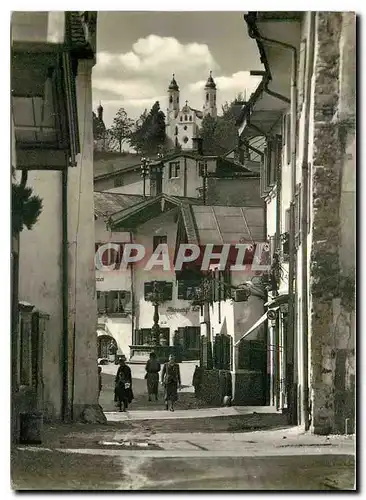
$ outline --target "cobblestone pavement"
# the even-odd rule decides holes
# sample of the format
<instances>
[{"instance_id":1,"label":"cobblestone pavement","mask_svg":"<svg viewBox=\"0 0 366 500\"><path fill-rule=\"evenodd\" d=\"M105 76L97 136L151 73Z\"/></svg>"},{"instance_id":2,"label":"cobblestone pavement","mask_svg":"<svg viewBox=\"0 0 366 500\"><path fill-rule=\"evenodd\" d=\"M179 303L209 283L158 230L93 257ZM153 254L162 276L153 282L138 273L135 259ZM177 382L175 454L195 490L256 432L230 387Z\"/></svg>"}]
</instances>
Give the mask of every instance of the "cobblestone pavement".
<instances>
[{"instance_id":1,"label":"cobblestone pavement","mask_svg":"<svg viewBox=\"0 0 366 500\"><path fill-rule=\"evenodd\" d=\"M14 489L111 490L176 490L233 489L256 490L323 490L354 489L354 438L350 436L321 437L303 433L297 428L248 432L172 432L172 420L164 432L156 432L148 425L159 421L127 422L135 426L127 429L120 425L90 426L80 424L53 426L46 429L44 443L39 446L15 446L12 455L12 476ZM218 423L218 417L210 420ZM191 428L195 422L190 419Z\"/></svg>"},{"instance_id":2,"label":"cobblestone pavement","mask_svg":"<svg viewBox=\"0 0 366 500\"><path fill-rule=\"evenodd\" d=\"M354 436L313 436L296 427L288 427L285 416L263 408L201 408L188 383L180 398L176 413L161 412L163 402L151 403L147 402L143 365L131 366L133 372L135 399L126 415L121 418L113 406L113 386L116 367L108 365L103 373L104 388L100 401L110 419L107 425L67 424L53 424L45 426L42 445L13 446L11 460L13 489L22 490L213 490L346 490L354 488ZM186 372L193 369L187 365Z\"/></svg>"}]
</instances>

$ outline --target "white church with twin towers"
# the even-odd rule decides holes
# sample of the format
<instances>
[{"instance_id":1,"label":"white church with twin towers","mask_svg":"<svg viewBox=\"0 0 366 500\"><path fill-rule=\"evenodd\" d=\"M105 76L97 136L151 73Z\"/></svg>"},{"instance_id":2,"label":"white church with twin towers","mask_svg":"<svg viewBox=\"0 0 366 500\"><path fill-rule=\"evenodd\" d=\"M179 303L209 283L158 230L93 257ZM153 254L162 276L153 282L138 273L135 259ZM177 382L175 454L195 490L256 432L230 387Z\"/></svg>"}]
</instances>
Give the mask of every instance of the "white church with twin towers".
<instances>
[{"instance_id":1,"label":"white church with twin towers","mask_svg":"<svg viewBox=\"0 0 366 500\"><path fill-rule=\"evenodd\" d=\"M204 101L202 111L190 107L187 100L182 108L181 107L179 87L174 74L168 88L168 107L166 115L166 134L174 147L180 147L184 150L189 150L193 148L192 138L196 137L204 117L210 115L213 117L217 117L216 92L217 92L216 85L212 76L211 71L204 87Z\"/></svg>"}]
</instances>

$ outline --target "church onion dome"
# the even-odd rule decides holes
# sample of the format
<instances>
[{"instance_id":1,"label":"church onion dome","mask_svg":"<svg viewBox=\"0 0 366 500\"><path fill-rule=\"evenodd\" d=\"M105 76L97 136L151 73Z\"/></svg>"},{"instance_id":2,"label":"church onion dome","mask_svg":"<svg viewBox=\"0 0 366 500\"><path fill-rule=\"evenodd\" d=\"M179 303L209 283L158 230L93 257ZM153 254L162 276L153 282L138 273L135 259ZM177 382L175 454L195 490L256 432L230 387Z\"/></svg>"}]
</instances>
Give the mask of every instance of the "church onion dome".
<instances>
[{"instance_id":1,"label":"church onion dome","mask_svg":"<svg viewBox=\"0 0 366 500\"><path fill-rule=\"evenodd\" d=\"M211 70L207 81L205 87L205 89L216 89L216 85L212 77L212 73Z\"/></svg>"},{"instance_id":2,"label":"church onion dome","mask_svg":"<svg viewBox=\"0 0 366 500\"><path fill-rule=\"evenodd\" d=\"M188 101L185 101L185 104L182 109L182 113L190 113L191 109L188 105Z\"/></svg>"},{"instance_id":3,"label":"church onion dome","mask_svg":"<svg viewBox=\"0 0 366 500\"><path fill-rule=\"evenodd\" d=\"M179 88L177 83L175 79L175 75L173 73L173 76L171 82L169 86L169 90L172 90L179 91Z\"/></svg>"}]
</instances>

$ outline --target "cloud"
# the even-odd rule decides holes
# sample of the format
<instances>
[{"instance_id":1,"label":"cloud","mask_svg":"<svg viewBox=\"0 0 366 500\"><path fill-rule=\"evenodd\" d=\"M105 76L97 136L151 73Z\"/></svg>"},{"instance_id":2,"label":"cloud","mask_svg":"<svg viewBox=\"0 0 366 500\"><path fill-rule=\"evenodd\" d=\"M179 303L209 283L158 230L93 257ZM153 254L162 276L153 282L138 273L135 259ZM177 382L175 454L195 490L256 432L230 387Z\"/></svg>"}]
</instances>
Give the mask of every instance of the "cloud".
<instances>
[{"instance_id":1,"label":"cloud","mask_svg":"<svg viewBox=\"0 0 366 500\"><path fill-rule=\"evenodd\" d=\"M183 44L173 37L161 37L157 35L151 34L145 38L138 39L133 45L131 51L121 54L111 54L104 52L98 53L97 58L97 67L98 73L107 70L113 66L135 74L145 74L149 73L150 76L158 75L167 72L167 74L179 71L182 75L187 71L192 71L199 68L204 72L219 68L206 44L193 43Z\"/></svg>"},{"instance_id":2,"label":"cloud","mask_svg":"<svg viewBox=\"0 0 366 500\"><path fill-rule=\"evenodd\" d=\"M256 87L260 78L256 77L251 77L248 71L238 71L230 75L222 74L207 44L197 43L182 44L178 39L171 37L161 37L152 33L148 37L138 39L127 52L120 54L101 52L97 53L97 63L93 71L93 106L95 110L100 100L104 108L104 120L108 128L111 124L114 117L119 108L124 107L131 118L136 119L143 112L145 108L150 109L155 101L159 101L164 114L168 105L167 94L168 86L174 73L180 89L180 103L188 100L190 105L198 109L202 109L204 101L204 86L211 69L217 86L217 102L219 113L222 104L233 99L240 92L246 93L247 98Z\"/></svg>"},{"instance_id":3,"label":"cloud","mask_svg":"<svg viewBox=\"0 0 366 500\"><path fill-rule=\"evenodd\" d=\"M261 77L255 77L251 76L249 71L240 71L228 76L221 76L215 77L215 80L218 94L227 94L229 91L233 99L240 91L248 99L250 95L257 87ZM193 83L189 84L188 88L193 93L201 92L205 83L204 79Z\"/></svg>"},{"instance_id":4,"label":"cloud","mask_svg":"<svg viewBox=\"0 0 366 500\"><path fill-rule=\"evenodd\" d=\"M108 78L95 78L93 81L93 88L100 91L107 91L112 93L123 98L129 99L140 98L148 98L155 94L156 90L153 85L147 81L137 79L135 80L129 80L125 81Z\"/></svg>"}]
</instances>

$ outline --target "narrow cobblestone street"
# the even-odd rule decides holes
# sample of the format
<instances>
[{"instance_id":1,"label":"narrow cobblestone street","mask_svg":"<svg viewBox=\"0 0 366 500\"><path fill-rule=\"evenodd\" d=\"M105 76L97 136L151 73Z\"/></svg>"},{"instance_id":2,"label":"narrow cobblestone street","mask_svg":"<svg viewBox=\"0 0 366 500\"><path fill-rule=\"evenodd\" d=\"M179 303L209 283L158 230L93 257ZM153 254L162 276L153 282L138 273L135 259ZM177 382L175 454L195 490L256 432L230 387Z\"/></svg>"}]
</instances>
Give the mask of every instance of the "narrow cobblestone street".
<instances>
[{"instance_id":1,"label":"narrow cobblestone street","mask_svg":"<svg viewBox=\"0 0 366 500\"><path fill-rule=\"evenodd\" d=\"M13 488L19 490L180 490L232 489L237 490L325 490L354 489L354 440L352 436L321 437L302 432L300 428L287 425L286 417L269 407L232 407L210 408L197 401L189 382L194 363L183 363L182 368L182 381L184 386L175 413L163 411L162 396L157 403L147 401L143 365L131 365L135 399L127 413L116 412L113 403L113 389L115 365L103 365L103 389L100 400L108 420L107 425L69 424L45 425L43 444L35 446L15 446L12 455L12 476Z\"/></svg>"},{"instance_id":2,"label":"narrow cobblestone street","mask_svg":"<svg viewBox=\"0 0 366 500\"><path fill-rule=\"evenodd\" d=\"M354 439L350 437L319 437L303 434L296 428L241 433L223 432L172 432L173 425L158 421L161 427L165 427L165 432L156 431L151 421L140 421L128 428L122 423L96 427L83 425L55 426L47 430L44 443L39 446L17 446L12 455L12 476L14 489L35 489L72 490L77 489L100 490L142 490L216 489L261 490L321 490L354 489ZM196 420L190 419L191 427L195 428ZM210 420L218 421L218 417Z\"/></svg>"}]
</instances>

